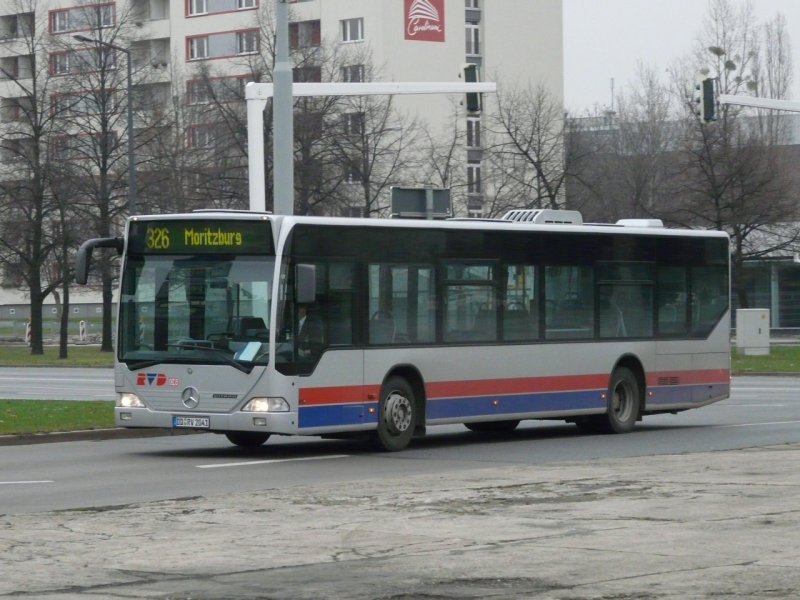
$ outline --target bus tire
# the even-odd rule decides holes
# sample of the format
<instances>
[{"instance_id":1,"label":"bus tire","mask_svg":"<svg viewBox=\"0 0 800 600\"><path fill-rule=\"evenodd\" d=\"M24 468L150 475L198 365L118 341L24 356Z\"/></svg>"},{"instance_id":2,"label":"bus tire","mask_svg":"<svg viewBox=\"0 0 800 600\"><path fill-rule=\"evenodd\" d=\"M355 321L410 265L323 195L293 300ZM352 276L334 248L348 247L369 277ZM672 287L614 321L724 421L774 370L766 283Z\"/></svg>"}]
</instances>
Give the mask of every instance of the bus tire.
<instances>
[{"instance_id":1,"label":"bus tire","mask_svg":"<svg viewBox=\"0 0 800 600\"><path fill-rule=\"evenodd\" d=\"M630 432L639 418L640 402L640 393L638 380L632 371L625 367L619 367L612 372L607 397L607 412L603 415L582 418L576 421L580 431L587 433L602 433L609 434Z\"/></svg>"},{"instance_id":2,"label":"bus tire","mask_svg":"<svg viewBox=\"0 0 800 600\"><path fill-rule=\"evenodd\" d=\"M606 416L607 427L609 433L626 433L632 431L639 417L640 405L640 392L638 380L632 371L625 367L619 367L613 372L609 388L608 409Z\"/></svg>"},{"instance_id":3,"label":"bus tire","mask_svg":"<svg viewBox=\"0 0 800 600\"><path fill-rule=\"evenodd\" d=\"M254 448L262 446L268 439L270 437L269 433L237 431L225 432L225 435L230 442L238 447L247 448Z\"/></svg>"},{"instance_id":4,"label":"bus tire","mask_svg":"<svg viewBox=\"0 0 800 600\"><path fill-rule=\"evenodd\" d=\"M495 434L508 433L513 431L516 429L520 422L519 420L505 420L503 421L481 422L464 423L464 426L470 431L478 433L490 433Z\"/></svg>"},{"instance_id":5,"label":"bus tire","mask_svg":"<svg viewBox=\"0 0 800 600\"><path fill-rule=\"evenodd\" d=\"M393 376L386 381L382 388L378 419L378 425L375 437L378 447L383 450L393 452L405 449L413 436L416 423L416 401L413 390L407 381L401 377Z\"/></svg>"}]
</instances>

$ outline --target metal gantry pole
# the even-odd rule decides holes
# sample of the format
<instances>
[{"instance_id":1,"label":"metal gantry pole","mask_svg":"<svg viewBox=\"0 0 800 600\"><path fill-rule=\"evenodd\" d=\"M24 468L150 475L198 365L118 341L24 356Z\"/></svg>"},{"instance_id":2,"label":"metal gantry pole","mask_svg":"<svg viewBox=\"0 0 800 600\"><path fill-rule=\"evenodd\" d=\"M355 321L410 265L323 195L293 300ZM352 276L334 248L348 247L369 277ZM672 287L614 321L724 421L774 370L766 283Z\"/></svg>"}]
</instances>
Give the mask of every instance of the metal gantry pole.
<instances>
[{"instance_id":1,"label":"metal gantry pole","mask_svg":"<svg viewBox=\"0 0 800 600\"><path fill-rule=\"evenodd\" d=\"M276 0L276 60L273 75L274 90L273 107L273 214L289 215L293 214L294 206L293 97L292 67L289 54L288 9L287 0Z\"/></svg>"},{"instance_id":2,"label":"metal gantry pole","mask_svg":"<svg viewBox=\"0 0 800 600\"><path fill-rule=\"evenodd\" d=\"M132 54L130 49L116 48L126 53L127 63L127 120L128 138L127 142L128 154L128 211L130 217L137 212L137 197L138 193L136 177L134 132L133 115L133 89L132 66Z\"/></svg>"}]
</instances>

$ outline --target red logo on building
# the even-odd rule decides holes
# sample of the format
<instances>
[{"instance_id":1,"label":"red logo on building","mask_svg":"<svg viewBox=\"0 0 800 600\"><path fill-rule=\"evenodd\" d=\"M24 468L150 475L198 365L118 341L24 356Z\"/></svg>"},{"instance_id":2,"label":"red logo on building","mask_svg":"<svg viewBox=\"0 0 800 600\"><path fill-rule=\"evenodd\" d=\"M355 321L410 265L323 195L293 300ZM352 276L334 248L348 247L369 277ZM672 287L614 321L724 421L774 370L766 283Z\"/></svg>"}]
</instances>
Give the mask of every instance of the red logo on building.
<instances>
[{"instance_id":1,"label":"red logo on building","mask_svg":"<svg viewBox=\"0 0 800 600\"><path fill-rule=\"evenodd\" d=\"M445 21L444 6L445 0L404 0L405 40L441 42L445 42Z\"/></svg>"}]
</instances>

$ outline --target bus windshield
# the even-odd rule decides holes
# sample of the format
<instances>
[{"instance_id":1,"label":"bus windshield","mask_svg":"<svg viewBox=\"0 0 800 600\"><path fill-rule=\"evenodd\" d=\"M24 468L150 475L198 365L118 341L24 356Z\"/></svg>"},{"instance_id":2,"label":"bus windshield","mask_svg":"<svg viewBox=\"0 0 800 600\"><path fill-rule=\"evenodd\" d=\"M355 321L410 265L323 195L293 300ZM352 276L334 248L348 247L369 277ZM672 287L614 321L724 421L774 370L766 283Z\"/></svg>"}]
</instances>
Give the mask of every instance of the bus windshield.
<instances>
[{"instance_id":1,"label":"bus windshield","mask_svg":"<svg viewBox=\"0 0 800 600\"><path fill-rule=\"evenodd\" d=\"M160 363L225 364L248 371L255 365L267 365L270 321L270 297L272 289L275 259L271 256L198 255L167 255L146 254L128 257L122 278L119 329L118 359L134 369Z\"/></svg>"}]
</instances>

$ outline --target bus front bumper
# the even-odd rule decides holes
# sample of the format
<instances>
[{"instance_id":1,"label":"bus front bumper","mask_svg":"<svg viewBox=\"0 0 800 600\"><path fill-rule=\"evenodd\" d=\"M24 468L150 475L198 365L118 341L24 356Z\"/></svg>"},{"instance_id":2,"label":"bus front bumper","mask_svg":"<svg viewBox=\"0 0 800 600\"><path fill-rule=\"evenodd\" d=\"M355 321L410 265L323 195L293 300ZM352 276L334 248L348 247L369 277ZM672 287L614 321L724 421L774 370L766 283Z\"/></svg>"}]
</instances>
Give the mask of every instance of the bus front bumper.
<instances>
[{"instance_id":1,"label":"bus front bumper","mask_svg":"<svg viewBox=\"0 0 800 600\"><path fill-rule=\"evenodd\" d=\"M192 411L178 411L174 412L156 411L144 408L115 407L115 422L117 426L128 428L155 428L181 430L204 430L217 432L234 431L242 431L292 435L298 433L298 418L295 412L266 413L240 412L222 414L216 413L204 413Z\"/></svg>"}]
</instances>

